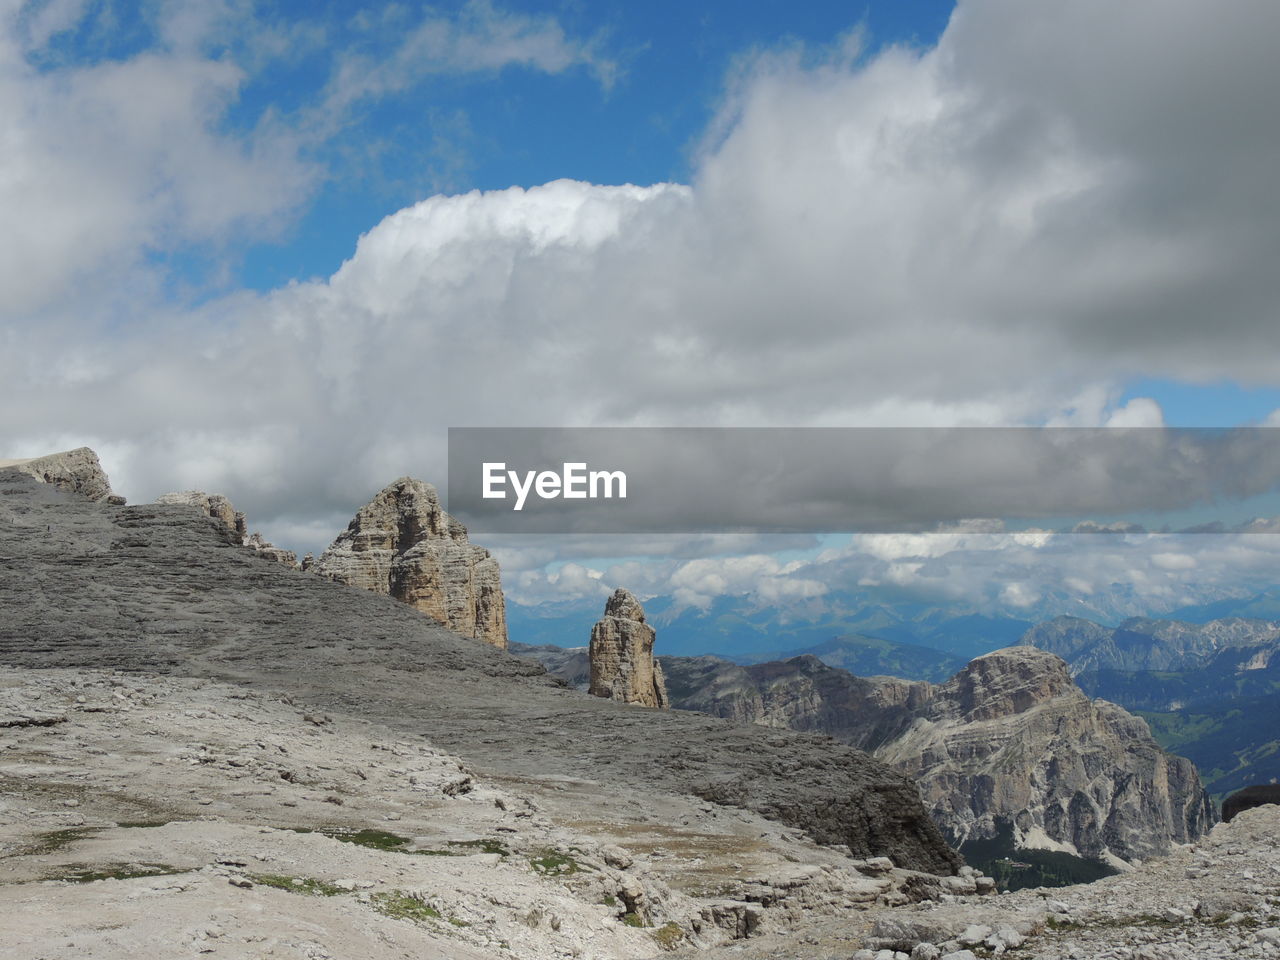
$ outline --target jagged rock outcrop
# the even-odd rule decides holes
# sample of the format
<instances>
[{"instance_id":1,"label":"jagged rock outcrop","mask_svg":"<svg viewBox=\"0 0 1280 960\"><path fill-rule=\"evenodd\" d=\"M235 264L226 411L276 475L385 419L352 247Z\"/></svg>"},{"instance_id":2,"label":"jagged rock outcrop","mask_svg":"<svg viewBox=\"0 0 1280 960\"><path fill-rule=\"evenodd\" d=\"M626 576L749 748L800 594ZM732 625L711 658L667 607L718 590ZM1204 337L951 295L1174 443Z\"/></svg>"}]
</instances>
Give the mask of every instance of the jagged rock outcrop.
<instances>
[{"instance_id":1,"label":"jagged rock outcrop","mask_svg":"<svg viewBox=\"0 0 1280 960\"><path fill-rule=\"evenodd\" d=\"M119 505L124 505L124 498L113 494L108 478L95 452L86 446L71 450L35 458L12 460L0 460L0 470L11 470L29 475L43 482L52 484L62 489L73 491L94 501L109 501Z\"/></svg>"},{"instance_id":2,"label":"jagged rock outcrop","mask_svg":"<svg viewBox=\"0 0 1280 960\"><path fill-rule=\"evenodd\" d=\"M297 553L274 546L257 532L248 533L245 513L236 510L231 502L223 495L192 490L165 494L157 498L157 504L192 506L224 526L234 541L253 550L266 558L290 567L297 567Z\"/></svg>"},{"instance_id":3,"label":"jagged rock outcrop","mask_svg":"<svg viewBox=\"0 0 1280 960\"><path fill-rule=\"evenodd\" d=\"M1217 819L1192 762L1162 751L1144 721L1112 703L1090 700L1073 682L1066 664L1053 654L1023 645L980 656L945 684L855 677L810 657L744 667L711 658L665 659L675 706L768 725L827 733L868 751L918 782L930 814L955 843L994 838L1011 829L1016 846L1068 852L1085 858L1133 860L1168 851L1172 844L1195 840Z\"/></svg>"},{"instance_id":4,"label":"jagged rock outcrop","mask_svg":"<svg viewBox=\"0 0 1280 960\"><path fill-rule=\"evenodd\" d=\"M248 534L245 514L236 510L230 501L224 496L217 494L208 494L202 491L191 490L180 492L173 492L162 495L155 500L158 504L177 504L193 506L209 517L218 521L242 542Z\"/></svg>"},{"instance_id":5,"label":"jagged rock outcrop","mask_svg":"<svg viewBox=\"0 0 1280 960\"><path fill-rule=\"evenodd\" d=\"M323 554L306 568L333 580L399 599L454 631L504 649L508 644L505 609L498 562L485 549L468 542L466 528L442 509L434 486L405 476L384 488L357 513L347 528Z\"/></svg>"},{"instance_id":6,"label":"jagged rock outcrop","mask_svg":"<svg viewBox=\"0 0 1280 960\"><path fill-rule=\"evenodd\" d=\"M643 608L633 595L619 587L606 602L603 618L593 626L588 650L590 669L589 691L592 695L621 702L665 709L669 704L662 668L652 655L656 632L645 620Z\"/></svg>"}]
</instances>

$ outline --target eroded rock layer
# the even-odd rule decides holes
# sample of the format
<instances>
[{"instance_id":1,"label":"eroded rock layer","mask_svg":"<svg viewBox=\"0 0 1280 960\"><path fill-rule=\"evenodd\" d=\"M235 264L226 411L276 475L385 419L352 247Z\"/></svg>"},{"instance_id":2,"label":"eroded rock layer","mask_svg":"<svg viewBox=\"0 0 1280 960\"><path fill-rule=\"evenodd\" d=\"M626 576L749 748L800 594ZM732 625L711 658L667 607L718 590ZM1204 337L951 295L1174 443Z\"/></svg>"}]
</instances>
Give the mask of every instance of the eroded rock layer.
<instances>
[{"instance_id":1,"label":"eroded rock layer","mask_svg":"<svg viewBox=\"0 0 1280 960\"><path fill-rule=\"evenodd\" d=\"M268 541L258 532L248 532L245 514L236 510L229 499L219 494L208 494L202 491L192 490L165 494L156 499L158 504L193 506L224 527L233 541L252 550L267 559L292 567L298 566L296 553L277 547Z\"/></svg>"},{"instance_id":2,"label":"eroded rock layer","mask_svg":"<svg viewBox=\"0 0 1280 960\"><path fill-rule=\"evenodd\" d=\"M363 507L323 555L307 568L327 578L400 600L452 630L505 650L507 644L507 628L499 565L486 549L468 542L466 528L443 510L434 486L405 476L388 485Z\"/></svg>"}]
</instances>

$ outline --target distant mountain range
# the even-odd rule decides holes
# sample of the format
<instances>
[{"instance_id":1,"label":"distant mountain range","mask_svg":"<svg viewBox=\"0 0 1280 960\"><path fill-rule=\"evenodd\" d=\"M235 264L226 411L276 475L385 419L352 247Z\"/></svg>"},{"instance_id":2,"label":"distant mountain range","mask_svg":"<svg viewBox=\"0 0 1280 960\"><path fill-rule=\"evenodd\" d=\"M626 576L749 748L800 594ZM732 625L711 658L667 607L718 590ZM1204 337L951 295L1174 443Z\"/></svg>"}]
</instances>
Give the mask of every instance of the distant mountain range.
<instances>
[{"instance_id":1,"label":"distant mountain range","mask_svg":"<svg viewBox=\"0 0 1280 960\"><path fill-rule=\"evenodd\" d=\"M1023 642L1058 654L1069 663L1077 683L1092 697L1110 700L1144 716L1161 745L1195 761L1211 793L1219 797L1244 785L1280 780L1280 621L1232 616L1197 623L1180 620L1130 619L1113 628L1079 618L1059 617L1028 630ZM1247 609L1267 609L1271 598L1259 597L1241 605Z\"/></svg>"}]
</instances>

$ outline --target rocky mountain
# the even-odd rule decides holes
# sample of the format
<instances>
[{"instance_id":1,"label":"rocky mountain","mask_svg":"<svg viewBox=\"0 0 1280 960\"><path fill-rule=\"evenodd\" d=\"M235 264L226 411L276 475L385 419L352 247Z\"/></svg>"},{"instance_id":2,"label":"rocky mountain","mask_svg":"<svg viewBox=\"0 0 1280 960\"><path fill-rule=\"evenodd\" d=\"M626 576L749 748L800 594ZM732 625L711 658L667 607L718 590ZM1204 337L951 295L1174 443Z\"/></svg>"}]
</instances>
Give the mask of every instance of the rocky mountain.
<instances>
[{"instance_id":1,"label":"rocky mountain","mask_svg":"<svg viewBox=\"0 0 1280 960\"><path fill-rule=\"evenodd\" d=\"M1198 842L1116 876L1053 891L1025 890L978 904L932 904L882 913L874 922L862 949L849 954L849 960L882 960L899 956L951 960L975 960L979 956L1023 956L1046 960L1259 960L1280 955L1280 896L1272 879L1280 870L1280 806L1270 805L1245 811L1229 823L1220 823Z\"/></svg>"},{"instance_id":2,"label":"rocky mountain","mask_svg":"<svg viewBox=\"0 0 1280 960\"><path fill-rule=\"evenodd\" d=\"M663 658L673 705L735 720L826 733L874 754L917 782L936 822L957 846L1007 837L1011 849L1054 851L1085 859L1113 863L1143 859L1199 837L1215 820L1193 764L1160 749L1143 721L1110 702L1092 701L1073 683L1066 664L1053 654L1023 645L978 657L944 684L853 676L810 657L744 667L714 658Z\"/></svg>"},{"instance_id":3,"label":"rocky mountain","mask_svg":"<svg viewBox=\"0 0 1280 960\"><path fill-rule=\"evenodd\" d=\"M485 549L468 542L466 528L442 509L435 487L405 476L387 486L358 511L346 530L307 568L329 579L400 600L453 631L505 650L508 642L504 600L498 563Z\"/></svg>"},{"instance_id":4,"label":"rocky mountain","mask_svg":"<svg viewBox=\"0 0 1280 960\"><path fill-rule=\"evenodd\" d=\"M394 736L430 734L433 744L481 772L511 781L544 783L555 794L590 780L586 810L610 809L606 819L629 809L642 818L668 798L697 796L710 810L739 810L763 817L855 857L889 856L898 866L953 875L961 863L921 806L917 785L866 754L822 736L778 730L761 737L759 729L676 711L642 711L561 687L538 666L449 630L385 595L347 588L324 577L263 561L233 541L227 530L189 507L162 504L122 507L89 500L11 470L0 470L0 663L21 668L73 668L205 678L284 696L312 718L331 715L378 724ZM365 528L362 519L350 532L356 542Z\"/></svg>"},{"instance_id":5,"label":"rocky mountain","mask_svg":"<svg viewBox=\"0 0 1280 960\"><path fill-rule=\"evenodd\" d=\"M634 596L624 588L618 588L606 603L603 617L593 626L588 649L590 694L624 703L667 709L669 703L662 669L654 656L655 631L645 620L644 610Z\"/></svg>"},{"instance_id":6,"label":"rocky mountain","mask_svg":"<svg viewBox=\"0 0 1280 960\"><path fill-rule=\"evenodd\" d=\"M1088 693L1142 713L1162 745L1194 760L1212 794L1219 797L1239 787L1280 777L1280 621L1231 616L1200 622L1132 618L1113 628L1077 618L1059 618L1036 626L1025 635L1022 642L1059 653L1070 665L1078 684Z\"/></svg>"},{"instance_id":7,"label":"rocky mountain","mask_svg":"<svg viewBox=\"0 0 1280 960\"><path fill-rule=\"evenodd\" d=\"M247 528L247 520L244 513L236 510L231 502L225 496L197 491L185 491L165 494L158 498L156 503L192 506L206 515L222 524L232 536L238 538L239 542L267 558L291 567L298 565L296 553L276 547L256 532L250 533Z\"/></svg>"}]
</instances>

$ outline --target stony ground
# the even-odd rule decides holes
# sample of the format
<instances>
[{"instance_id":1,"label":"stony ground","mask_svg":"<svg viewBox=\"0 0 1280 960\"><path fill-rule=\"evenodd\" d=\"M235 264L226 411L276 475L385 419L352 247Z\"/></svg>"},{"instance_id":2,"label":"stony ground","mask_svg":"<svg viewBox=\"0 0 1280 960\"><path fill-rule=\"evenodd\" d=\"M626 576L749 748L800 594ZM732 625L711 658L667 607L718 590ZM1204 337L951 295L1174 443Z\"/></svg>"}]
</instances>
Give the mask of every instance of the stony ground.
<instances>
[{"instance_id":1,"label":"stony ground","mask_svg":"<svg viewBox=\"0 0 1280 960\"><path fill-rule=\"evenodd\" d=\"M750 813L658 791L637 791L561 775L484 777L422 738L354 718L313 713L285 699L206 680L79 670L0 669L0 955L7 958L131 957L144 948L163 956L358 958L445 956L460 958L645 957L683 946L705 948L907 899L914 884L942 882L815 844L802 833ZM952 886L974 888L972 879L947 878Z\"/></svg>"},{"instance_id":2,"label":"stony ground","mask_svg":"<svg viewBox=\"0 0 1280 960\"><path fill-rule=\"evenodd\" d=\"M657 791L623 790L565 775L484 777L429 742L360 719L312 713L286 699L212 681L87 670L36 670L0 669L0 956L8 958L131 958L144 949L168 957L394 958L618 958L663 955L750 960L891 960L1000 956L1064 960L1205 960L1280 956L1280 806L1247 811L1197 845L1092 885L995 896L973 896L976 880L951 877L922 903L907 903L925 877L849 856L754 814Z\"/></svg>"}]
</instances>

